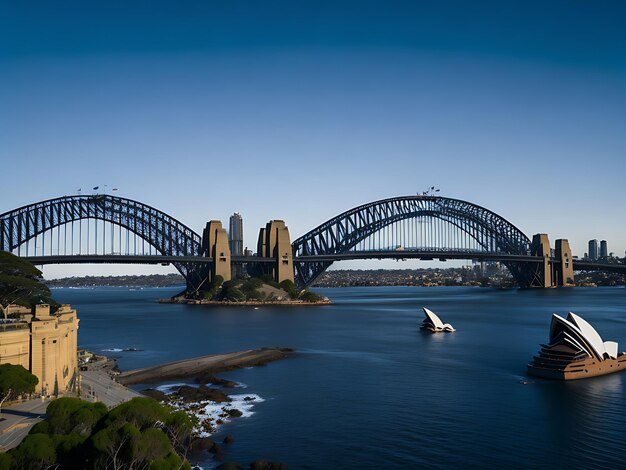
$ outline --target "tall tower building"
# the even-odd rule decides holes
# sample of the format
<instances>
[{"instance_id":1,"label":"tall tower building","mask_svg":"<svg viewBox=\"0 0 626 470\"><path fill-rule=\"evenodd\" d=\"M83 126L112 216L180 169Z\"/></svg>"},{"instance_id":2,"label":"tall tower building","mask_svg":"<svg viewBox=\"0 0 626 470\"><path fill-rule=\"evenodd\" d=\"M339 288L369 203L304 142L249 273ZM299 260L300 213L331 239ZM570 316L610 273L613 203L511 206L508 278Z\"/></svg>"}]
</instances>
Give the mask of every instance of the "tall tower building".
<instances>
[{"instance_id":1,"label":"tall tower building","mask_svg":"<svg viewBox=\"0 0 626 470\"><path fill-rule=\"evenodd\" d=\"M589 240L588 245L589 251L588 255L590 260L597 260L598 258L598 240L596 239L592 239L594 240Z\"/></svg>"},{"instance_id":2,"label":"tall tower building","mask_svg":"<svg viewBox=\"0 0 626 470\"><path fill-rule=\"evenodd\" d=\"M231 256L243 256L244 253L243 248L243 220L241 214L236 212L230 217L229 224L229 234L228 232Z\"/></svg>"},{"instance_id":3,"label":"tall tower building","mask_svg":"<svg viewBox=\"0 0 626 470\"><path fill-rule=\"evenodd\" d=\"M602 240L600 243L600 257L601 259L605 259L608 258L608 249L607 242L606 240Z\"/></svg>"}]
</instances>

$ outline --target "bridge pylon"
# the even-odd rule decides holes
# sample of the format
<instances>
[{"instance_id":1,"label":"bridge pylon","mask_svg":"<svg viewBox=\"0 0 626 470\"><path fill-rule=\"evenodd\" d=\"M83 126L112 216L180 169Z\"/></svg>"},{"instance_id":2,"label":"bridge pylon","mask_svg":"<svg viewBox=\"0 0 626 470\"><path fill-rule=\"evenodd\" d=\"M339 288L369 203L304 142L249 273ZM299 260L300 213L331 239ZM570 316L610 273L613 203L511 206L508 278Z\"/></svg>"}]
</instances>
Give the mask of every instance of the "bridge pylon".
<instances>
[{"instance_id":1,"label":"bridge pylon","mask_svg":"<svg viewBox=\"0 0 626 470\"><path fill-rule=\"evenodd\" d=\"M552 279L551 248L547 234L534 234L531 244L531 256L540 256L542 260L537 266L531 278L529 287L534 287L547 288L553 286Z\"/></svg>"},{"instance_id":2,"label":"bridge pylon","mask_svg":"<svg viewBox=\"0 0 626 470\"><path fill-rule=\"evenodd\" d=\"M526 274L526 283L525 287L533 287L544 288L570 286L574 284L573 263L571 249L568 240L564 239L559 239L555 241L554 257L550 245L549 239L547 234L534 234L530 249L531 256L538 256L542 258L542 261L538 263L527 263L525 270Z\"/></svg>"},{"instance_id":3,"label":"bridge pylon","mask_svg":"<svg viewBox=\"0 0 626 470\"><path fill-rule=\"evenodd\" d=\"M293 252L288 228L283 220L271 220L265 227L260 229L257 247L257 256L262 257L275 259L275 263L263 266L259 266L259 270L264 274L270 274L276 282L281 282L287 280L294 282Z\"/></svg>"},{"instance_id":4,"label":"bridge pylon","mask_svg":"<svg viewBox=\"0 0 626 470\"><path fill-rule=\"evenodd\" d=\"M231 256L227 232L222 226L221 221L213 220L207 223L203 231L202 242L202 251L204 256L212 258L207 275L207 282L212 282L218 274L225 281L231 280L232 275L231 270Z\"/></svg>"},{"instance_id":5,"label":"bridge pylon","mask_svg":"<svg viewBox=\"0 0 626 470\"><path fill-rule=\"evenodd\" d=\"M556 262L553 271L553 281L556 286L570 286L574 285L574 280L573 259L571 249L568 240L564 239L557 239L555 245L555 256Z\"/></svg>"}]
</instances>

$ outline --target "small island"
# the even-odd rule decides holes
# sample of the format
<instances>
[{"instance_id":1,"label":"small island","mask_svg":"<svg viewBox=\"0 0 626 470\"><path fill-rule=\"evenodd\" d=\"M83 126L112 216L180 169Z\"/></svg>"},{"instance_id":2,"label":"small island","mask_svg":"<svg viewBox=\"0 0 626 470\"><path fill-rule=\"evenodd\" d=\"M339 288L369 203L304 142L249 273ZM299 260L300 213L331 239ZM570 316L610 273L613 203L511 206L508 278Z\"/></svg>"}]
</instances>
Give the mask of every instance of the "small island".
<instances>
[{"instance_id":1,"label":"small island","mask_svg":"<svg viewBox=\"0 0 626 470\"><path fill-rule=\"evenodd\" d=\"M293 282L288 279L278 282L268 275L224 281L221 275L216 275L208 285L206 289L193 293L187 293L168 299L160 299L159 303L174 303L212 305L251 306L268 305L327 305L332 303L329 299L306 289L297 292Z\"/></svg>"}]
</instances>

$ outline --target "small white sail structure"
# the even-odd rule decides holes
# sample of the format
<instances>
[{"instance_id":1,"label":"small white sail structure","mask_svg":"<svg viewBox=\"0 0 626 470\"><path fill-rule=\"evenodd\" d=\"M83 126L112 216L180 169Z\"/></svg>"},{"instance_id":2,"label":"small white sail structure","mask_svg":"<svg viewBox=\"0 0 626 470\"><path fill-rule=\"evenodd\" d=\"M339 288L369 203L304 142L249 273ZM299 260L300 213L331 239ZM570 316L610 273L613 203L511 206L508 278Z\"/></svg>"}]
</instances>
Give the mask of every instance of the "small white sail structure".
<instances>
[{"instance_id":1,"label":"small white sail structure","mask_svg":"<svg viewBox=\"0 0 626 470\"><path fill-rule=\"evenodd\" d=\"M570 311L566 320L557 314L553 314L550 330L550 343L548 347L550 349L561 346L565 347L575 353L573 356L585 355L589 357L593 357L601 361L610 358L615 359L618 355L618 343L611 341L604 342L601 337L593 327L586 321Z\"/></svg>"},{"instance_id":2,"label":"small white sail structure","mask_svg":"<svg viewBox=\"0 0 626 470\"><path fill-rule=\"evenodd\" d=\"M446 323L444 324L438 316L433 312L427 308L423 307L424 312L426 317L422 323L421 328L423 329L427 329L432 332L454 332L455 330L450 324Z\"/></svg>"}]
</instances>

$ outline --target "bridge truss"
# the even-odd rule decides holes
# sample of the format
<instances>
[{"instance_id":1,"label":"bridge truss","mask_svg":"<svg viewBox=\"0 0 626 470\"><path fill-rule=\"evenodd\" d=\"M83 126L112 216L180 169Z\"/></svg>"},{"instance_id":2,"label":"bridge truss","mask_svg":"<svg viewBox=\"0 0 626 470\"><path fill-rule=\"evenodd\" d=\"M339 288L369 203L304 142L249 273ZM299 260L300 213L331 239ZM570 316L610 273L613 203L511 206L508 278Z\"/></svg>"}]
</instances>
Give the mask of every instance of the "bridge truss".
<instances>
[{"instance_id":1,"label":"bridge truss","mask_svg":"<svg viewBox=\"0 0 626 470\"><path fill-rule=\"evenodd\" d=\"M179 221L152 207L137 201L113 196L99 195L65 196L25 206L0 215L0 250L14 252L20 256L101 254L135 256L144 255L161 255L169 257L198 257L202 255L200 236ZM174 267L190 282L190 278L201 277L206 268L197 263L173 262Z\"/></svg>"},{"instance_id":2,"label":"bridge truss","mask_svg":"<svg viewBox=\"0 0 626 470\"><path fill-rule=\"evenodd\" d=\"M396 252L396 258L403 258L405 254L423 253L433 257L446 258L450 257L471 259L475 256L484 254L526 257L530 251L530 241L527 236L507 220L483 207L461 200L431 196L408 196L382 200L363 205L345 212L325 222L293 242L296 285L308 286L332 264L333 260L347 259L347 254L354 254L356 259L360 254L376 257L376 253ZM528 283L529 274L528 265L510 260L503 262L522 286Z\"/></svg>"}]
</instances>

